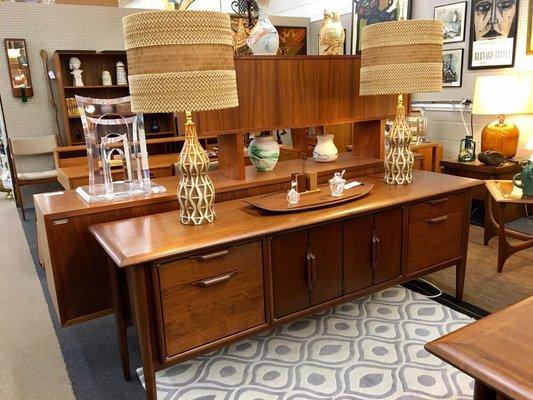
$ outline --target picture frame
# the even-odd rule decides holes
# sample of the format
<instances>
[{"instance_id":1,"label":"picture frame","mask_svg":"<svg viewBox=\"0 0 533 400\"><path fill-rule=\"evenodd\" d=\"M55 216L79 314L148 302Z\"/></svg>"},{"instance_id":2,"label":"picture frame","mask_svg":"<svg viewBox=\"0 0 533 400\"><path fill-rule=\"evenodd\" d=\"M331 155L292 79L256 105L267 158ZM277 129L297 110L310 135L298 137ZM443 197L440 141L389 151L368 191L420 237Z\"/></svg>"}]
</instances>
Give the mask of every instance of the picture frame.
<instances>
[{"instance_id":1,"label":"picture frame","mask_svg":"<svg viewBox=\"0 0 533 400\"><path fill-rule=\"evenodd\" d=\"M527 33L526 50L526 54L529 56L533 55L533 0L529 0L529 4L527 16Z\"/></svg>"},{"instance_id":2,"label":"picture frame","mask_svg":"<svg viewBox=\"0 0 533 400\"><path fill-rule=\"evenodd\" d=\"M465 1L454 3L434 7L434 20L440 20L443 24L443 44L452 43L465 42L466 19L467 9L467 2Z\"/></svg>"},{"instance_id":3,"label":"picture frame","mask_svg":"<svg viewBox=\"0 0 533 400\"><path fill-rule=\"evenodd\" d=\"M364 26L375 23L405 19L410 19L412 7L412 0L392 0L392 6L385 6L383 9L382 2L370 2L367 0L352 0L352 19L351 23L352 33L351 47L350 52L352 55L361 53L361 31Z\"/></svg>"},{"instance_id":4,"label":"picture frame","mask_svg":"<svg viewBox=\"0 0 533 400\"><path fill-rule=\"evenodd\" d=\"M493 8L497 7L496 0L489 1L485 0L471 0L471 7L468 70L484 69L507 68L514 67L516 51L517 32L519 9L519 0L510 1L506 3L506 8L498 12L494 12Z\"/></svg>"},{"instance_id":5,"label":"picture frame","mask_svg":"<svg viewBox=\"0 0 533 400\"><path fill-rule=\"evenodd\" d=\"M464 49L459 48L457 49L449 49L443 50L442 58L443 62L442 87L445 88L457 88L462 87L463 67Z\"/></svg>"},{"instance_id":6,"label":"picture frame","mask_svg":"<svg viewBox=\"0 0 533 400\"><path fill-rule=\"evenodd\" d=\"M307 28L298 26L277 26L276 24L275 28L277 29L279 36L279 46L278 55L308 55L307 42Z\"/></svg>"}]
</instances>

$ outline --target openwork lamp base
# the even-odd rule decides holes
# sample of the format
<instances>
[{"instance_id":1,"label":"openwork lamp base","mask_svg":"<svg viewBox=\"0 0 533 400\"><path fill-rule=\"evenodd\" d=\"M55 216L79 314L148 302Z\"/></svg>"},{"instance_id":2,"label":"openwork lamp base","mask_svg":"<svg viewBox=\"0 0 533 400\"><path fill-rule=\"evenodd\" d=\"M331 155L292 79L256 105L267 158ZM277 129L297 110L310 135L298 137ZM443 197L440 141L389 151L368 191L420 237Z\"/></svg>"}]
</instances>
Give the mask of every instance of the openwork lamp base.
<instances>
[{"instance_id":1,"label":"openwork lamp base","mask_svg":"<svg viewBox=\"0 0 533 400\"><path fill-rule=\"evenodd\" d=\"M185 128L186 134L184 145L179 157L178 165L181 175L180 182L177 195L180 207L180 223L188 225L198 225L212 222L217 218L214 209L215 192L213 184L207 173L209 166L209 158L199 142L195 126L192 121L190 112L188 112Z\"/></svg>"},{"instance_id":2,"label":"openwork lamp base","mask_svg":"<svg viewBox=\"0 0 533 400\"><path fill-rule=\"evenodd\" d=\"M411 136L410 128L405 119L405 111L401 94L398 98L397 114L393 125L389 134L386 138L387 148L384 165L385 169L384 182L391 184L408 184L412 182L412 172L414 161L414 156L410 148Z\"/></svg>"}]
</instances>

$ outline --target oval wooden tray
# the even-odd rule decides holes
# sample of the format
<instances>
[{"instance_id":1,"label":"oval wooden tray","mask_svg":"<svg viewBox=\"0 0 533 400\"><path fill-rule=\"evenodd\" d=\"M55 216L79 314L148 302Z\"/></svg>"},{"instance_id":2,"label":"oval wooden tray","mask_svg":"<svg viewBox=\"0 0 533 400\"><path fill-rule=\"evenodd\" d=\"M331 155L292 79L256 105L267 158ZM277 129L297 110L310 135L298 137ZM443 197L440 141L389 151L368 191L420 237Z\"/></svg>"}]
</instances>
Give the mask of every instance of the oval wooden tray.
<instances>
[{"instance_id":1,"label":"oval wooden tray","mask_svg":"<svg viewBox=\"0 0 533 400\"><path fill-rule=\"evenodd\" d=\"M329 184L319 186L320 192L309 193L302 195L299 203L295 205L288 204L286 198L287 192L281 192L252 197L242 200L245 202L266 211L272 212L283 213L301 211L330 206L351 201L366 195L373 189L374 184L364 184L344 191L343 195L339 197L332 197L330 194Z\"/></svg>"}]
</instances>

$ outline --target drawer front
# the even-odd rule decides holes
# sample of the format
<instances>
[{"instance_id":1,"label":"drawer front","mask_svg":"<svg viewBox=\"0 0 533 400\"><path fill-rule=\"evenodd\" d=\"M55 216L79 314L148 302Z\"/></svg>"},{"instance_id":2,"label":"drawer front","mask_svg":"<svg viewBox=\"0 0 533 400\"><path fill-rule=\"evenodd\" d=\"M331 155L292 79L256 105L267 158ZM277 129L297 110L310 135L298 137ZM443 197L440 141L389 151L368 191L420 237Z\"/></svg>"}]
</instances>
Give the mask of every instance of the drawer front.
<instances>
[{"instance_id":1,"label":"drawer front","mask_svg":"<svg viewBox=\"0 0 533 400\"><path fill-rule=\"evenodd\" d=\"M410 223L419 222L449 214L461 211L465 208L465 192L462 193L445 195L421 202L410 206L409 221Z\"/></svg>"},{"instance_id":2,"label":"drawer front","mask_svg":"<svg viewBox=\"0 0 533 400\"><path fill-rule=\"evenodd\" d=\"M161 312L159 316L164 330L165 355L169 357L256 326L265 322L262 258L262 246L260 241L233 247L226 250L209 253L193 258L180 260L159 266L159 282L161 297Z\"/></svg>"},{"instance_id":3,"label":"drawer front","mask_svg":"<svg viewBox=\"0 0 533 400\"><path fill-rule=\"evenodd\" d=\"M407 273L415 272L452 259L460 256L461 252L462 238L463 212L459 211L450 214L446 214L409 224Z\"/></svg>"}]
</instances>

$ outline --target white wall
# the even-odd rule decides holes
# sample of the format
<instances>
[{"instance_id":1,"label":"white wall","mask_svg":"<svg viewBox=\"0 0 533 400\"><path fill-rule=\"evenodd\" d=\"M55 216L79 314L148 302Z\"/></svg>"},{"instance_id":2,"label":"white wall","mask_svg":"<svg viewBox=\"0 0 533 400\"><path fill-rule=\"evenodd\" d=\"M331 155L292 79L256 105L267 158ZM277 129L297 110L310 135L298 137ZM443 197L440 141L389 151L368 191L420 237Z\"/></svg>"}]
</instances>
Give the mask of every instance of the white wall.
<instances>
[{"instance_id":1,"label":"white wall","mask_svg":"<svg viewBox=\"0 0 533 400\"><path fill-rule=\"evenodd\" d=\"M519 0L519 13L517 37L515 68L509 68L478 70L468 70L468 59L470 28L471 1L468 1L467 22L465 41L461 43L444 44L445 49L464 48L463 83L461 88L444 88L442 92L414 95L412 100L427 101L457 101L465 98L472 99L474 94L475 77L484 75L505 74L511 72L526 72L533 71L533 56L526 56L526 47L529 0ZM459 113L438 111L428 113L429 120L428 137L443 144L446 157L457 157L460 139L464 137L466 133ZM435 6L455 3L457 0L413 0L413 19L433 19ZM533 117L525 116L513 116L508 119L516 123L521 132L521 138L519 146L519 157L530 156L523 148L529 132L533 135ZM475 115L474 120L474 136L480 147L480 130L489 122L494 120L497 116L483 116ZM468 123L470 120L470 113L466 115Z\"/></svg>"}]
</instances>

